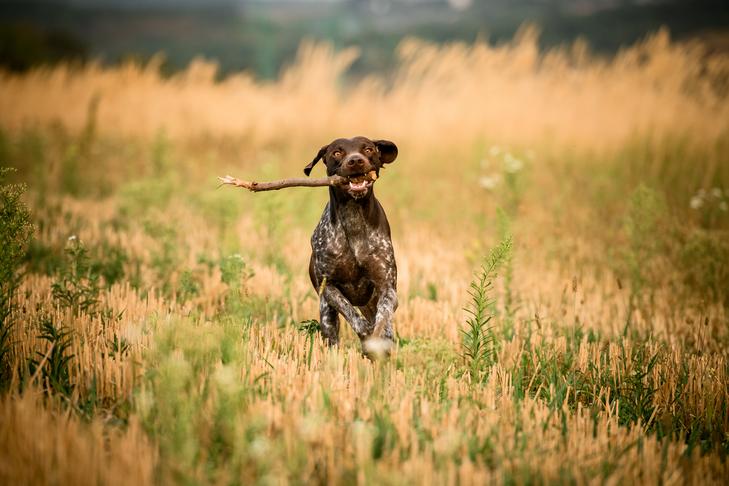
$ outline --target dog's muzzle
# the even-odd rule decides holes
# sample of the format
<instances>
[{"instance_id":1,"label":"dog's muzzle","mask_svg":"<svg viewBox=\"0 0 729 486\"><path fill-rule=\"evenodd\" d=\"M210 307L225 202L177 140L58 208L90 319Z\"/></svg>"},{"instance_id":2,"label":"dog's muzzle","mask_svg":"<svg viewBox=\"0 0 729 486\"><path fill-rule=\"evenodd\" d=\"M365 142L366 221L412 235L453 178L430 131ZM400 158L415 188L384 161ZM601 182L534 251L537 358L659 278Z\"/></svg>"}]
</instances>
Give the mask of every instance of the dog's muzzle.
<instances>
[{"instance_id":1,"label":"dog's muzzle","mask_svg":"<svg viewBox=\"0 0 729 486\"><path fill-rule=\"evenodd\" d=\"M373 170L365 174L358 174L346 176L348 179L348 183L342 187L354 198L357 199L366 196L372 186L377 178L376 170Z\"/></svg>"}]
</instances>

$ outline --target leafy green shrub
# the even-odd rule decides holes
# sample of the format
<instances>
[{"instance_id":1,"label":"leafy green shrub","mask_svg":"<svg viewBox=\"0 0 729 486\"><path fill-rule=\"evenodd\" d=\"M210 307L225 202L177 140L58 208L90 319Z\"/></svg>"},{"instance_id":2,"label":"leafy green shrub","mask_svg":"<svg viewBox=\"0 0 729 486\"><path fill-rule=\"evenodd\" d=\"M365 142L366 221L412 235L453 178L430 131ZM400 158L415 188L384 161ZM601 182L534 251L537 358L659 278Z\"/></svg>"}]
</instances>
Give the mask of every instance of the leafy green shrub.
<instances>
[{"instance_id":1,"label":"leafy green shrub","mask_svg":"<svg viewBox=\"0 0 729 486\"><path fill-rule=\"evenodd\" d=\"M40 372L41 382L45 390L49 392L58 393L66 397L70 397L74 389L70 376L70 364L74 357L70 352L72 337L72 330L56 327L50 318L44 317L41 322L41 331L38 337L49 344L48 352L36 351L36 356L29 359L29 370L32 376L37 376Z\"/></svg>"},{"instance_id":2,"label":"leafy green shrub","mask_svg":"<svg viewBox=\"0 0 729 486\"><path fill-rule=\"evenodd\" d=\"M193 271L187 269L180 273L176 294L179 301L184 302L200 294L200 281Z\"/></svg>"},{"instance_id":3,"label":"leafy green shrub","mask_svg":"<svg viewBox=\"0 0 729 486\"><path fill-rule=\"evenodd\" d=\"M491 251L488 257L471 283L469 293L471 300L469 306L465 309L469 316L465 327L461 329L462 339L462 355L468 372L474 380L480 380L485 370L493 364L495 353L495 340L492 327L490 323L494 316L493 311L493 299L491 295L496 272L499 267L510 255L512 246L511 239L507 238Z\"/></svg>"},{"instance_id":4,"label":"leafy green shrub","mask_svg":"<svg viewBox=\"0 0 729 486\"><path fill-rule=\"evenodd\" d=\"M74 235L69 238L66 246L67 264L61 271L56 281L52 285L52 296L61 307L70 309L75 317L83 313L90 315L97 315L98 309L100 288L99 283L99 275L92 271L87 249L80 239Z\"/></svg>"},{"instance_id":5,"label":"leafy green shrub","mask_svg":"<svg viewBox=\"0 0 729 486\"><path fill-rule=\"evenodd\" d=\"M30 219L30 213L21 200L25 187L17 184L6 184L5 179L10 170L6 168L0 168L0 249L0 310L0 383L4 385L9 382L9 377L11 372L9 363L12 346L10 333L12 324L11 317L14 306L14 297L21 279L20 270L28 245L31 240L33 228Z\"/></svg>"},{"instance_id":6,"label":"leafy green shrub","mask_svg":"<svg viewBox=\"0 0 729 486\"><path fill-rule=\"evenodd\" d=\"M245 283L249 279L254 276L253 272L247 265L243 257L239 254L235 253L221 258L219 263L219 267L221 272L221 281L227 284L232 289L240 289Z\"/></svg>"},{"instance_id":7,"label":"leafy green shrub","mask_svg":"<svg viewBox=\"0 0 729 486\"><path fill-rule=\"evenodd\" d=\"M315 337L320 333L321 329L321 324L315 319L311 319L300 322L298 328L299 332L306 334L309 345L307 360L307 365L310 366L314 343Z\"/></svg>"}]
</instances>

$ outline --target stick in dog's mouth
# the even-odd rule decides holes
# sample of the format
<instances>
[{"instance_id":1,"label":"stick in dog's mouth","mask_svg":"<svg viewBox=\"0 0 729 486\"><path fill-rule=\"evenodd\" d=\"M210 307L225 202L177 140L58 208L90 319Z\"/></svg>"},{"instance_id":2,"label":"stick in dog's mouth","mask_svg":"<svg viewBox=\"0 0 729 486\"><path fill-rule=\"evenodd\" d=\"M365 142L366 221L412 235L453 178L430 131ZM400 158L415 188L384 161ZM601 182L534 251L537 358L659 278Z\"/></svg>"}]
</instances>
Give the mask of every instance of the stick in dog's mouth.
<instances>
[{"instance_id":1,"label":"stick in dog's mouth","mask_svg":"<svg viewBox=\"0 0 729 486\"><path fill-rule=\"evenodd\" d=\"M366 174L361 174L349 176L347 178L347 191L355 197L360 197L367 193L367 189L374 183L377 178L377 172L372 170Z\"/></svg>"},{"instance_id":2,"label":"stick in dog's mouth","mask_svg":"<svg viewBox=\"0 0 729 486\"><path fill-rule=\"evenodd\" d=\"M358 192L365 190L368 187L377 179L377 174L375 170L373 170L365 174L356 175L352 176L348 176L348 188L353 191Z\"/></svg>"},{"instance_id":3,"label":"stick in dog's mouth","mask_svg":"<svg viewBox=\"0 0 729 486\"><path fill-rule=\"evenodd\" d=\"M267 182L261 182L241 180L229 175L218 178L220 185L228 185L245 188L253 192L277 190L292 187L299 187L344 186L350 186L352 182L349 177L336 175L325 178L318 179L300 178L286 179ZM358 176L364 178L364 184L371 183L375 181L378 177L376 171L373 170L364 175ZM355 181L355 185L363 182Z\"/></svg>"},{"instance_id":4,"label":"stick in dog's mouth","mask_svg":"<svg viewBox=\"0 0 729 486\"><path fill-rule=\"evenodd\" d=\"M350 182L359 183L363 181L370 181L370 182L374 181L378 178L377 174L375 170L371 170L370 172L361 174L347 176L349 181Z\"/></svg>"}]
</instances>

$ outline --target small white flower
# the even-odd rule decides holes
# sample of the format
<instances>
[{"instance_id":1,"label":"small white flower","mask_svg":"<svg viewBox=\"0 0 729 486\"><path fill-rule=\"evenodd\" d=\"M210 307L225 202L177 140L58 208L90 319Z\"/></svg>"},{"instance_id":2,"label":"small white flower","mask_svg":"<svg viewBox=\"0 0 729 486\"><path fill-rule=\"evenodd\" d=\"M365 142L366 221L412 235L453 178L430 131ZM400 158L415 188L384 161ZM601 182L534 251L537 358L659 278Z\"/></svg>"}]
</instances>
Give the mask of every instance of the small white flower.
<instances>
[{"instance_id":1,"label":"small white flower","mask_svg":"<svg viewBox=\"0 0 729 486\"><path fill-rule=\"evenodd\" d=\"M716 187L714 187L713 189L712 187L711 193L714 197L718 199L722 198L722 191L720 188Z\"/></svg>"},{"instance_id":2,"label":"small white flower","mask_svg":"<svg viewBox=\"0 0 729 486\"><path fill-rule=\"evenodd\" d=\"M500 147L496 146L492 146L489 150L489 154L492 156L496 156L501 153L501 151Z\"/></svg>"},{"instance_id":3,"label":"small white flower","mask_svg":"<svg viewBox=\"0 0 729 486\"><path fill-rule=\"evenodd\" d=\"M478 182L481 187L488 190L493 190L499 183L500 179L498 175L494 175L490 176L484 176L480 178Z\"/></svg>"},{"instance_id":4,"label":"small white flower","mask_svg":"<svg viewBox=\"0 0 729 486\"><path fill-rule=\"evenodd\" d=\"M523 162L509 153L507 153L504 158L505 170L510 173L515 173L520 171L523 167Z\"/></svg>"},{"instance_id":5,"label":"small white flower","mask_svg":"<svg viewBox=\"0 0 729 486\"><path fill-rule=\"evenodd\" d=\"M257 459L262 459L266 457L269 453L270 449L270 445L268 440L264 437L258 436L251 441L249 445L248 450L251 456Z\"/></svg>"},{"instance_id":6,"label":"small white flower","mask_svg":"<svg viewBox=\"0 0 729 486\"><path fill-rule=\"evenodd\" d=\"M217 383L220 387L226 389L230 389L234 387L238 381L236 371L230 366L222 365L216 369L213 375L213 377Z\"/></svg>"},{"instance_id":7,"label":"small white flower","mask_svg":"<svg viewBox=\"0 0 729 486\"><path fill-rule=\"evenodd\" d=\"M690 203L690 207L695 210L696 210L702 207L703 203L703 199L700 195L696 195L691 198Z\"/></svg>"},{"instance_id":8,"label":"small white flower","mask_svg":"<svg viewBox=\"0 0 729 486\"><path fill-rule=\"evenodd\" d=\"M722 201L719 205L719 209L724 212L729 211L729 205L726 201Z\"/></svg>"},{"instance_id":9,"label":"small white flower","mask_svg":"<svg viewBox=\"0 0 729 486\"><path fill-rule=\"evenodd\" d=\"M68 241L70 242L74 242L79 238L76 235L72 235L68 237Z\"/></svg>"}]
</instances>

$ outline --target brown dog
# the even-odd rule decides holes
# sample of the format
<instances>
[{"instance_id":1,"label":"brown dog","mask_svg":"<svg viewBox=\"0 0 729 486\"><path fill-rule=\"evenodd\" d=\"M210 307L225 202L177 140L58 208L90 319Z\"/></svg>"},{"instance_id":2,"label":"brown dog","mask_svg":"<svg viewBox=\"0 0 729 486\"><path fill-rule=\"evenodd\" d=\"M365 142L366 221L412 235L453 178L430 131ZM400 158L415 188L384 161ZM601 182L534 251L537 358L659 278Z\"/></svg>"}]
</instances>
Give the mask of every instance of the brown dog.
<instances>
[{"instance_id":1,"label":"brown dog","mask_svg":"<svg viewBox=\"0 0 729 486\"><path fill-rule=\"evenodd\" d=\"M309 269L311 281L320 296L320 320L323 337L331 346L338 343L340 313L348 321L362 342L364 352L369 355L388 353L393 341L393 315L397 307L396 283L397 273L388 220L382 207L373 192L374 179L366 176L373 171L379 176L380 169L396 159L398 150L395 144L386 140L371 141L363 136L350 139L338 139L320 149L313 161L303 170L307 176L319 159L325 162L328 176L338 175L349 179L349 184L329 187L330 199L311 238L312 252Z\"/></svg>"}]
</instances>

